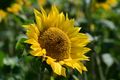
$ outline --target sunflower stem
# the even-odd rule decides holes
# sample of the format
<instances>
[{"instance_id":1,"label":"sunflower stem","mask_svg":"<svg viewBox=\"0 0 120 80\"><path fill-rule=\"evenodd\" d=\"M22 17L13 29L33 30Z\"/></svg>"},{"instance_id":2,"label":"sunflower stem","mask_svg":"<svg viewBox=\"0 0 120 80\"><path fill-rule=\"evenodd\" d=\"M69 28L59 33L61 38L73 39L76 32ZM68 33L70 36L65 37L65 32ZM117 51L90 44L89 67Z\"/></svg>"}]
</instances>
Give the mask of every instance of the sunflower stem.
<instances>
[{"instance_id":1,"label":"sunflower stem","mask_svg":"<svg viewBox=\"0 0 120 80\"><path fill-rule=\"evenodd\" d=\"M84 80L88 80L88 78L86 72L84 72Z\"/></svg>"},{"instance_id":2,"label":"sunflower stem","mask_svg":"<svg viewBox=\"0 0 120 80\"><path fill-rule=\"evenodd\" d=\"M102 80L106 80L103 74L103 70L102 69L100 60L98 56L96 56L96 59L97 63L100 76L100 79Z\"/></svg>"},{"instance_id":3,"label":"sunflower stem","mask_svg":"<svg viewBox=\"0 0 120 80\"><path fill-rule=\"evenodd\" d=\"M95 58L96 56L94 52L91 56L92 68L91 66L92 70L92 74L94 75L93 77L92 75L93 79L94 80L98 79L96 77L95 64Z\"/></svg>"}]
</instances>

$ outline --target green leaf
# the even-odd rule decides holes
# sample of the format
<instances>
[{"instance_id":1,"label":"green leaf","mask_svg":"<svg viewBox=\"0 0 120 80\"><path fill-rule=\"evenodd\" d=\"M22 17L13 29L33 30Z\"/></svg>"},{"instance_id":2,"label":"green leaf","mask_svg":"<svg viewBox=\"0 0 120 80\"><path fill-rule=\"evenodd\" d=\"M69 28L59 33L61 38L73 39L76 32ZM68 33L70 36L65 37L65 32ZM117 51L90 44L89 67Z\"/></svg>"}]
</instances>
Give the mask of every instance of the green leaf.
<instances>
[{"instance_id":1,"label":"green leaf","mask_svg":"<svg viewBox=\"0 0 120 80\"><path fill-rule=\"evenodd\" d=\"M5 53L1 51L0 52L0 67L4 66L3 65L3 60L5 56Z\"/></svg>"},{"instance_id":2,"label":"green leaf","mask_svg":"<svg viewBox=\"0 0 120 80\"><path fill-rule=\"evenodd\" d=\"M18 50L23 50L25 47L24 43L25 45L24 40L25 42L26 38L22 38L19 40L18 41L16 44L16 45L15 49Z\"/></svg>"}]
</instances>

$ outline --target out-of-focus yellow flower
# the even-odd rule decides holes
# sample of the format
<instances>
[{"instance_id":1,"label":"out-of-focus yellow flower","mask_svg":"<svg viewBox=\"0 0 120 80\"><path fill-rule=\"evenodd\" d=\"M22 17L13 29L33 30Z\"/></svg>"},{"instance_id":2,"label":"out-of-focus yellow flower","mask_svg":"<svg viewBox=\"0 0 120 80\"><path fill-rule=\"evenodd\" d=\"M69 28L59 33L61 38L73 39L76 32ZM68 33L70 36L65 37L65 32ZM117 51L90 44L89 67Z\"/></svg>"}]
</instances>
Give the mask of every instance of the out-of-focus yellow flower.
<instances>
[{"instance_id":1,"label":"out-of-focus yellow flower","mask_svg":"<svg viewBox=\"0 0 120 80\"><path fill-rule=\"evenodd\" d=\"M20 0L7 0L9 1L5 0L0 0L0 20L4 19L9 12L14 13L12 14L17 14L21 9L22 5L22 1Z\"/></svg>"},{"instance_id":2,"label":"out-of-focus yellow flower","mask_svg":"<svg viewBox=\"0 0 120 80\"><path fill-rule=\"evenodd\" d=\"M31 6L31 1L29 0L17 0L17 3L23 5L27 6Z\"/></svg>"},{"instance_id":3,"label":"out-of-focus yellow flower","mask_svg":"<svg viewBox=\"0 0 120 80\"><path fill-rule=\"evenodd\" d=\"M9 12L16 14L21 10L21 5L16 3L15 3L10 6L12 7L8 7L7 10Z\"/></svg>"},{"instance_id":4,"label":"out-of-focus yellow flower","mask_svg":"<svg viewBox=\"0 0 120 80\"><path fill-rule=\"evenodd\" d=\"M25 6L30 7L32 6L32 3L29 1L25 0L24 3Z\"/></svg>"},{"instance_id":5,"label":"out-of-focus yellow flower","mask_svg":"<svg viewBox=\"0 0 120 80\"><path fill-rule=\"evenodd\" d=\"M102 3L98 4L97 2L96 7L98 8L102 8L106 10L110 10L111 8L109 4Z\"/></svg>"},{"instance_id":6,"label":"out-of-focus yellow flower","mask_svg":"<svg viewBox=\"0 0 120 80\"><path fill-rule=\"evenodd\" d=\"M3 18L4 20L7 15L7 13L5 11L1 10L0 11L0 22L1 22Z\"/></svg>"},{"instance_id":7,"label":"out-of-focus yellow flower","mask_svg":"<svg viewBox=\"0 0 120 80\"><path fill-rule=\"evenodd\" d=\"M32 5L31 1L29 0L18 0L18 4L19 3L27 7L31 7Z\"/></svg>"},{"instance_id":8,"label":"out-of-focus yellow flower","mask_svg":"<svg viewBox=\"0 0 120 80\"><path fill-rule=\"evenodd\" d=\"M95 25L93 24L90 25L90 29L93 33L95 30Z\"/></svg>"},{"instance_id":9,"label":"out-of-focus yellow flower","mask_svg":"<svg viewBox=\"0 0 120 80\"><path fill-rule=\"evenodd\" d=\"M44 6L46 4L47 0L38 0L38 4L41 6Z\"/></svg>"},{"instance_id":10,"label":"out-of-focus yellow flower","mask_svg":"<svg viewBox=\"0 0 120 80\"><path fill-rule=\"evenodd\" d=\"M24 26L27 30L28 41L27 39L25 42L32 45L31 46L30 48L33 50L29 53L31 53L31 55L40 57L41 55L44 61L45 60L47 64L49 64L51 67L54 73L57 73L55 74L66 76L66 68L64 67L65 65L70 67L74 69L77 69L81 74L83 70L84 71L87 71L86 67L84 66L83 61L88 60L89 60L87 56L85 56L85 52L86 53L91 50L90 49L86 47L85 47L89 42L88 36L86 34L80 33L79 34L80 28L81 27L74 27L74 21L73 19L69 19L67 15L65 16L62 11L60 14L58 10L56 7L57 6L52 6L52 7L51 11L47 14L45 10L41 7L41 12L37 11L36 9L34 10L36 21L36 23L28 25L24 25Z\"/></svg>"},{"instance_id":11,"label":"out-of-focus yellow flower","mask_svg":"<svg viewBox=\"0 0 120 80\"><path fill-rule=\"evenodd\" d=\"M96 0L96 7L98 8L102 8L106 10L109 10L113 7L117 5L117 0Z\"/></svg>"},{"instance_id":12,"label":"out-of-focus yellow flower","mask_svg":"<svg viewBox=\"0 0 120 80\"><path fill-rule=\"evenodd\" d=\"M105 2L111 6L116 6L117 4L117 0L107 0L107 2Z\"/></svg>"},{"instance_id":13,"label":"out-of-focus yellow flower","mask_svg":"<svg viewBox=\"0 0 120 80\"><path fill-rule=\"evenodd\" d=\"M16 0L16 3L23 5L24 4L24 0Z\"/></svg>"}]
</instances>

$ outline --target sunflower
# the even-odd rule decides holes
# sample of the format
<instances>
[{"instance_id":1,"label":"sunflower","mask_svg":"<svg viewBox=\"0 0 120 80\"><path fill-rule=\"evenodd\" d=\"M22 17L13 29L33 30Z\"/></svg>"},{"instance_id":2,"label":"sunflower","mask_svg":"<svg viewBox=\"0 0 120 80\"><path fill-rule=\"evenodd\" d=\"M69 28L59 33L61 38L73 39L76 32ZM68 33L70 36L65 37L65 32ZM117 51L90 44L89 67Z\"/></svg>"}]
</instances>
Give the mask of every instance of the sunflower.
<instances>
[{"instance_id":1,"label":"sunflower","mask_svg":"<svg viewBox=\"0 0 120 80\"><path fill-rule=\"evenodd\" d=\"M19 2L22 0L8 0L10 1L6 0L0 0L0 20L4 19L7 15L8 12L16 14L21 10L21 4Z\"/></svg>"},{"instance_id":2,"label":"sunflower","mask_svg":"<svg viewBox=\"0 0 120 80\"><path fill-rule=\"evenodd\" d=\"M46 4L47 0L38 0L38 4L41 6L44 6Z\"/></svg>"},{"instance_id":3,"label":"sunflower","mask_svg":"<svg viewBox=\"0 0 120 80\"><path fill-rule=\"evenodd\" d=\"M72 67L70 68L77 69L81 74L82 72L83 71L87 71L86 67L84 66L83 61L88 60L90 59L84 54L91 50L89 48L85 47L89 42L89 39L87 35L82 33L79 33L80 29L80 27L74 27L74 21L73 19L69 19L67 15L65 17L62 11L60 14L59 12L55 5L54 5L48 14L47 14L45 10L41 7L41 12L35 9L34 11L36 20L36 23L22 26L27 30L26 35L27 33L28 38L25 42L29 44L31 44L31 49L30 53L32 56L36 56L41 57L42 55L43 60L45 60L48 65L50 65L54 73L57 73L55 74L66 76L66 70L65 66Z\"/></svg>"},{"instance_id":4,"label":"sunflower","mask_svg":"<svg viewBox=\"0 0 120 80\"><path fill-rule=\"evenodd\" d=\"M0 10L0 23L2 20L3 19L7 16L7 13L2 10Z\"/></svg>"},{"instance_id":5,"label":"sunflower","mask_svg":"<svg viewBox=\"0 0 120 80\"><path fill-rule=\"evenodd\" d=\"M96 0L96 7L100 7L106 10L110 10L112 8L110 7L114 7L117 3L117 0Z\"/></svg>"}]
</instances>

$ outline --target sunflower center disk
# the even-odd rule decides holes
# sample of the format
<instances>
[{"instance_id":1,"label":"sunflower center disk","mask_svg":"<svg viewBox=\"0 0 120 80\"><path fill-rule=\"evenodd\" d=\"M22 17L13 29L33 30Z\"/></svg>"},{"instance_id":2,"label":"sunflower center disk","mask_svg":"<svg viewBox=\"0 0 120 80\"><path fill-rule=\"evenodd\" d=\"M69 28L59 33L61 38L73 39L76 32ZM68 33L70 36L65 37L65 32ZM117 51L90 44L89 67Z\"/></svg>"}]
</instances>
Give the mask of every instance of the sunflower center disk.
<instances>
[{"instance_id":1,"label":"sunflower center disk","mask_svg":"<svg viewBox=\"0 0 120 80\"><path fill-rule=\"evenodd\" d=\"M65 33L61 30L57 28L53 27L50 28L43 33L39 38L39 40L41 47L46 49L47 55L48 56L49 56L57 60L58 61L69 58L71 47L70 41L67 35L65 34L67 33Z\"/></svg>"}]
</instances>

